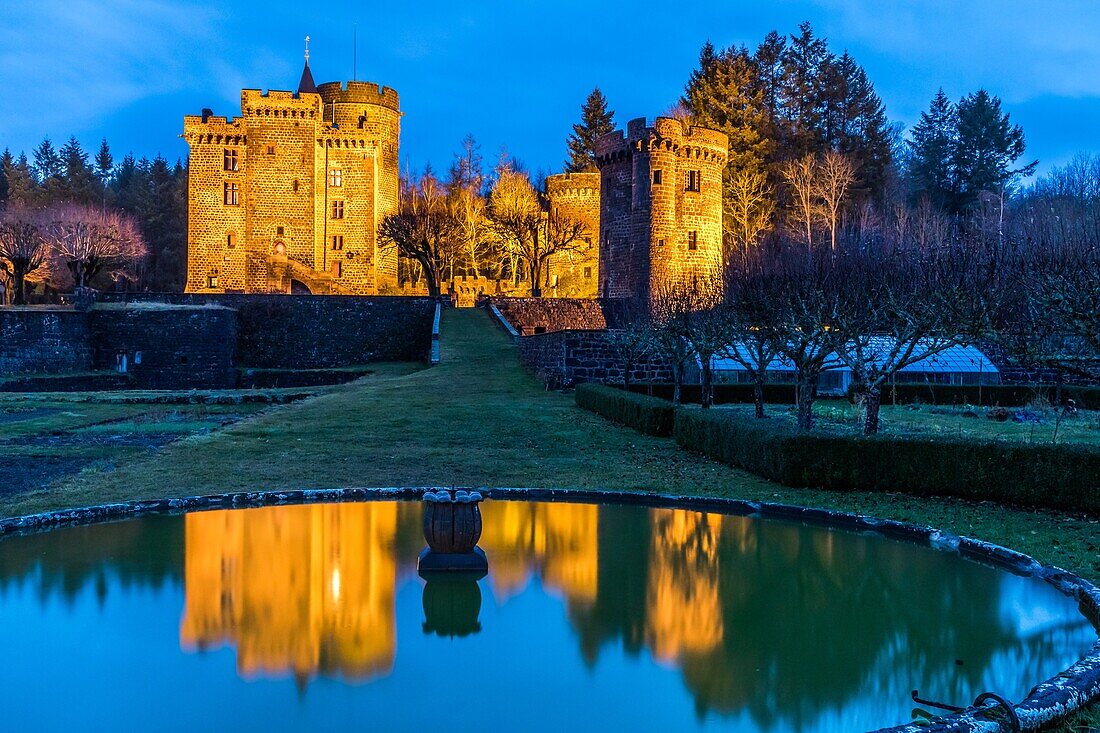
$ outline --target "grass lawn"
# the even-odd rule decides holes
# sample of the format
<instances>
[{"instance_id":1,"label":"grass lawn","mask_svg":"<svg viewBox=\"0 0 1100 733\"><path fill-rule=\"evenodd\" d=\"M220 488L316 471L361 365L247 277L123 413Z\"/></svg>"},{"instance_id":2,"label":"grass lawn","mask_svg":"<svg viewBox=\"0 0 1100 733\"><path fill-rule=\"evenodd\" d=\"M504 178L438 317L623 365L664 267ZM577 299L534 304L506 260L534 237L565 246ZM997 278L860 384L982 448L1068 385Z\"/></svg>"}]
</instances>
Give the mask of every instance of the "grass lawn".
<instances>
[{"instance_id":1,"label":"grass lawn","mask_svg":"<svg viewBox=\"0 0 1100 733\"><path fill-rule=\"evenodd\" d=\"M882 405L880 414L882 434L951 437L1031 443L1076 443L1100 446L1100 412L1084 410L1060 416L1057 410L1047 407L1009 408L1000 412L1001 420L992 419L999 411L984 407L960 407L913 404L909 405ZM846 400L824 399L815 403L815 415L818 419L817 429L852 434L862 431L862 409ZM768 417L795 425L794 409L783 405L767 405ZM752 414L752 405L724 404L715 408Z\"/></svg>"},{"instance_id":2,"label":"grass lawn","mask_svg":"<svg viewBox=\"0 0 1100 733\"><path fill-rule=\"evenodd\" d=\"M847 493L788 488L678 449L671 439L647 437L575 408L571 394L548 392L520 367L515 348L483 311L446 309L443 316L442 365L426 370L391 369L347 385L329 388L311 399L267 408L216 430L193 432L156 450L90 467L52 482L49 487L0 498L0 514L9 515L109 501L232 491L353 486L435 485L439 484L618 489L702 495L718 495L841 509L920 523L1004 544L1100 581L1100 524L1096 518L1060 513L1019 510L995 505L872 493ZM13 426L0 423L0 441Z\"/></svg>"}]
</instances>

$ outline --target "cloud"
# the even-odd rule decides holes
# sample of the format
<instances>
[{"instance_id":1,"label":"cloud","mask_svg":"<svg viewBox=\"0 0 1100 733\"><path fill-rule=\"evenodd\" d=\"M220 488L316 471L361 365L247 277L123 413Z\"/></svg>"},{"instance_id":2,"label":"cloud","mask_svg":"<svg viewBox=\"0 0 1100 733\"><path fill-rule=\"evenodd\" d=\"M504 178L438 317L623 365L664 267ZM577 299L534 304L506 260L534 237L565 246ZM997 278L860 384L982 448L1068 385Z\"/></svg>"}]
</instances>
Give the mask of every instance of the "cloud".
<instances>
[{"instance_id":1,"label":"cloud","mask_svg":"<svg viewBox=\"0 0 1100 733\"><path fill-rule=\"evenodd\" d=\"M174 92L194 82L197 67L204 67L202 51L216 44L216 14L200 3L153 0L46 0L9 0L0 11L0 62L8 103L0 108L0 126L8 131L46 131L59 128L76 129L111 111L150 96Z\"/></svg>"}]
</instances>

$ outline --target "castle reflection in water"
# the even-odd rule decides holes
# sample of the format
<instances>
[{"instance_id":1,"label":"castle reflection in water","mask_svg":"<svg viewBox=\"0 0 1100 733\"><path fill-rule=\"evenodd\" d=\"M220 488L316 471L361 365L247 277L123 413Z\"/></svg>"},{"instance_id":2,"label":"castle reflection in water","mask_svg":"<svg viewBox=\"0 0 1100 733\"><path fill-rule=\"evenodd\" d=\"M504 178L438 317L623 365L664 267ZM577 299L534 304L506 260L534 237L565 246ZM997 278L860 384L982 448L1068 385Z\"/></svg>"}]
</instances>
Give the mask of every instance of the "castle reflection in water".
<instances>
[{"instance_id":1,"label":"castle reflection in water","mask_svg":"<svg viewBox=\"0 0 1100 733\"><path fill-rule=\"evenodd\" d=\"M1067 602L1048 588L940 553L848 533L794 524L680 510L579 504L490 501L483 504L484 530L481 544L490 558L490 573L483 583L503 607L538 577L543 591L561 598L584 664L594 665L608 643L679 671L699 710L746 711L759 721L811 719L822 706L833 708L872 686L878 699L905 700L915 679L950 700L967 700L983 689L1017 690L1070 660L1096 636L1082 618L1064 624ZM415 557L422 544L419 503L370 502L205 512L186 515L183 548L185 601L179 636L186 651L232 646L242 678L294 676L302 685L317 675L362 681L391 673L399 646L396 599L402 583L415 582Z\"/></svg>"},{"instance_id":2,"label":"castle reflection in water","mask_svg":"<svg viewBox=\"0 0 1100 733\"><path fill-rule=\"evenodd\" d=\"M419 504L374 503L269 507L245 511L210 511L185 516L185 607L179 633L184 650L203 650L229 645L236 649L239 672L247 678L291 673L300 678L321 674L363 679L389 672L396 654L395 596L397 584L413 570L420 517ZM481 542L493 561L488 582L500 602L520 592L537 572L545 589L561 595L576 614L595 605L599 586L599 509L596 505L489 501L483 508L485 530ZM674 661L684 650L700 654L721 644L723 628L714 559L723 517L676 510L650 510L651 542L646 583L646 642L659 660ZM412 540L399 547L398 536Z\"/></svg>"}]
</instances>

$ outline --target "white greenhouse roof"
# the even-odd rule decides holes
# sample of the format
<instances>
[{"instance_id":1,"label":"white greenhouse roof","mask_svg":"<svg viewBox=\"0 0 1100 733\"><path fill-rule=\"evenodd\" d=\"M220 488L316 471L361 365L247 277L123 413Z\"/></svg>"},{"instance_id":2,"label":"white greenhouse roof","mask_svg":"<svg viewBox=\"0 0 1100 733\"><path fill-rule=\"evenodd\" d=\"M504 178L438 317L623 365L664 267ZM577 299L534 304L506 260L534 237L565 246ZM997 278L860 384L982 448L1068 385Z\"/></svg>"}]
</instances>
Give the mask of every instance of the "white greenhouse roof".
<instances>
[{"instance_id":1,"label":"white greenhouse roof","mask_svg":"<svg viewBox=\"0 0 1100 733\"><path fill-rule=\"evenodd\" d=\"M983 352L971 345L957 345L902 368L899 372L908 373L976 373L995 374L999 371ZM744 367L730 356L715 356L712 360L712 369L717 372L724 371L744 371ZM894 346L895 341L889 337L873 337L870 342L870 348L884 355ZM795 372L793 364L785 358L780 357L772 360L768 366L768 371L783 372ZM751 363L756 362L741 343L733 343L726 351L735 352ZM834 358L827 361L827 368L839 371L851 371Z\"/></svg>"}]
</instances>

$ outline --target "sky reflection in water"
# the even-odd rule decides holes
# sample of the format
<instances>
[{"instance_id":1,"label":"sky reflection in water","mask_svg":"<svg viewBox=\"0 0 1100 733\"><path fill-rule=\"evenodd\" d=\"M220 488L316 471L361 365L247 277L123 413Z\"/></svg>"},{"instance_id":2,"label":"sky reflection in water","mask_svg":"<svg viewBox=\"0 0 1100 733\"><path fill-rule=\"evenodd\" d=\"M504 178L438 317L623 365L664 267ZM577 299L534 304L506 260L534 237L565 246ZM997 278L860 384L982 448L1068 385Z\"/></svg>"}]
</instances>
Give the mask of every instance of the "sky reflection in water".
<instances>
[{"instance_id":1,"label":"sky reflection in water","mask_svg":"<svg viewBox=\"0 0 1100 733\"><path fill-rule=\"evenodd\" d=\"M421 545L419 504L378 502L209 512L66 530L0 542L0 689L4 690L6 722L15 729L298 730L424 729L445 722L449 730L635 730L855 731L908 721L911 688L940 700L965 703L986 689L1018 700L1035 684L1074 662L1097 637L1070 601L1043 584L911 545L802 525L676 510L573 504L486 502L483 546L490 559L490 575L479 583L424 583L414 571Z\"/></svg>"}]
</instances>

